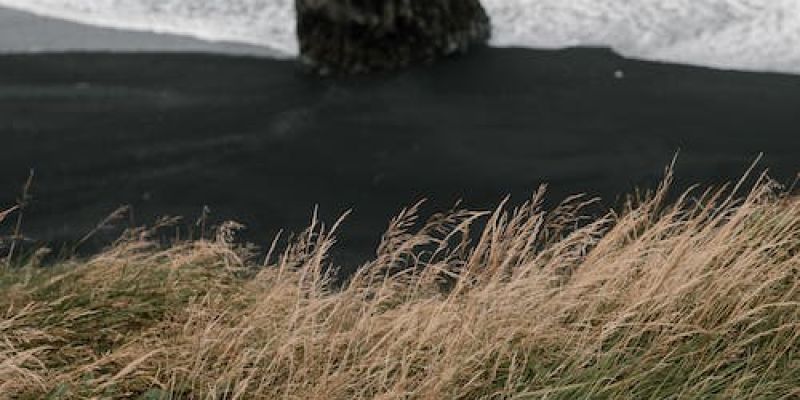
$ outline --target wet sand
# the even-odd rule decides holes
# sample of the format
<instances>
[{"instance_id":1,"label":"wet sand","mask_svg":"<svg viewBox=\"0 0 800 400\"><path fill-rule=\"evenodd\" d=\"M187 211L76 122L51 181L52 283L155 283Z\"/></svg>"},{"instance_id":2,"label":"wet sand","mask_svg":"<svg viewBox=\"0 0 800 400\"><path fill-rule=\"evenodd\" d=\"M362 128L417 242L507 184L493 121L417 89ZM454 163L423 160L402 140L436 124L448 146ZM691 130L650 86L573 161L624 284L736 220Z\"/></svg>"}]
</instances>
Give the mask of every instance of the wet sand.
<instances>
[{"instance_id":1,"label":"wet sand","mask_svg":"<svg viewBox=\"0 0 800 400\"><path fill-rule=\"evenodd\" d=\"M203 41L185 36L103 28L75 23L58 19L45 17L26 12L0 7L0 54L17 53L76 51L85 52L93 51L98 52L198 52L237 55L274 56L280 53L268 48L236 43Z\"/></svg>"},{"instance_id":2,"label":"wet sand","mask_svg":"<svg viewBox=\"0 0 800 400\"><path fill-rule=\"evenodd\" d=\"M316 204L323 219L332 222L342 211L354 209L343 229L337 259L347 263L368 258L390 218L402 207L425 197L431 200L426 210L441 211L461 198L468 207L493 207L508 193L521 202L542 183L548 183L553 201L580 191L604 197L608 205L636 186L653 187L676 152L681 151L677 168L678 190L694 183L719 183L738 178L761 151L767 154L761 164L780 180L790 182L800 170L800 77L719 71L625 60L601 48L552 51L483 49L462 58L392 76L321 81L307 76L292 62L256 58L185 54L53 54L0 56L0 204L12 203L30 168L36 169L33 203L25 218L25 234L42 240L63 241L78 238L119 205L133 204L135 225L151 222L156 215L180 215L195 219L204 205L210 206L213 221L235 218L249 226L244 238L265 245L280 228L297 231L306 225Z\"/></svg>"}]
</instances>

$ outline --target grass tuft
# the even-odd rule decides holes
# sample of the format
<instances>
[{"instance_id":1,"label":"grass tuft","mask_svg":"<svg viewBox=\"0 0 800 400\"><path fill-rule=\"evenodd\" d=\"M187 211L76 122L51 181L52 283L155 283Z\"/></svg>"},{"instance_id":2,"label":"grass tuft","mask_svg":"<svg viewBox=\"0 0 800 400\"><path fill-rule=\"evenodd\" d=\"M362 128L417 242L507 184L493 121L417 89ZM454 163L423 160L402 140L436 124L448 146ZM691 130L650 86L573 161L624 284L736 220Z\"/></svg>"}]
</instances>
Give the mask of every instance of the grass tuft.
<instances>
[{"instance_id":1,"label":"grass tuft","mask_svg":"<svg viewBox=\"0 0 800 400\"><path fill-rule=\"evenodd\" d=\"M763 176L746 195L736 196L738 188L688 192L670 205L664 202L669 180L652 195L599 218L586 219L583 209L592 202L576 196L550 212L542 208L543 190L524 205L511 209L503 204L492 212L455 211L436 216L418 230L418 207L408 208L392 221L374 260L363 265L343 287L336 287L327 256L335 241L336 223L330 230L316 219L283 250L273 248L266 262L232 242L233 225L224 226L215 239L183 242L164 249L152 239L152 230L132 230L104 252L88 259L65 261L49 269L25 267L0 272L0 396L22 399L130 398L135 399L371 399L800 398L800 201Z\"/></svg>"}]
</instances>

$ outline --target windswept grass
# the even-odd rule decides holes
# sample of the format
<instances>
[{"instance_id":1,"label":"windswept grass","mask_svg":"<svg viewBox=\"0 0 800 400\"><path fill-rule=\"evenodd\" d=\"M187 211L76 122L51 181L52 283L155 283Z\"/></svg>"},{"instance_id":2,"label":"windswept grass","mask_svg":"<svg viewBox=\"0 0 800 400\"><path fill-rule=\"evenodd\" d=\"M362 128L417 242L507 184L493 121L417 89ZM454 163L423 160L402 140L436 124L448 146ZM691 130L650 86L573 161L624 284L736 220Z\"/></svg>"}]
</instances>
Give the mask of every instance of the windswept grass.
<instances>
[{"instance_id":1,"label":"windswept grass","mask_svg":"<svg viewBox=\"0 0 800 400\"><path fill-rule=\"evenodd\" d=\"M460 211L436 216L419 229L416 208L405 210L391 224L374 260L363 266L344 287L333 289L325 255L334 243L332 231L316 221L284 251L273 251L266 263L231 242L232 226L223 227L216 239L183 243L164 249L155 245L147 230L131 231L105 252L90 259L68 261L48 270L31 266L0 274L0 396L23 399L122 398L151 399L395 399L758 398L800 398L800 202L763 177L746 196L733 196L738 188L690 192L672 204L663 204L667 184L650 197L598 219L585 219L582 198L572 198L550 213L541 209L541 190L526 205L513 209L502 206L492 213ZM468 232L480 221L485 226L476 241Z\"/></svg>"}]
</instances>

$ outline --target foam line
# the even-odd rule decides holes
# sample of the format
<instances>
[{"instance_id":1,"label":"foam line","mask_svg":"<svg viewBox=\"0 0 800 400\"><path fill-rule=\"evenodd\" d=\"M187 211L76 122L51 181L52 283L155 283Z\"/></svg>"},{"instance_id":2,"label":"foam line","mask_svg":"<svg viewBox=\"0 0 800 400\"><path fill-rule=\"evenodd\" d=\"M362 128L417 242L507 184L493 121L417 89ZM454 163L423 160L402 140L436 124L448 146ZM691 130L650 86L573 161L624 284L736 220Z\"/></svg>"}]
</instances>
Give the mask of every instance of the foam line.
<instances>
[{"instance_id":1,"label":"foam line","mask_svg":"<svg viewBox=\"0 0 800 400\"><path fill-rule=\"evenodd\" d=\"M607 46L628 57L732 69L800 73L800 0L482 0L494 22L495 34L491 44L502 47L557 48L576 46ZM291 56L297 53L297 43L295 38L293 0L0 0L0 5L75 22L106 27L186 35L209 41L230 41L272 48Z\"/></svg>"}]
</instances>

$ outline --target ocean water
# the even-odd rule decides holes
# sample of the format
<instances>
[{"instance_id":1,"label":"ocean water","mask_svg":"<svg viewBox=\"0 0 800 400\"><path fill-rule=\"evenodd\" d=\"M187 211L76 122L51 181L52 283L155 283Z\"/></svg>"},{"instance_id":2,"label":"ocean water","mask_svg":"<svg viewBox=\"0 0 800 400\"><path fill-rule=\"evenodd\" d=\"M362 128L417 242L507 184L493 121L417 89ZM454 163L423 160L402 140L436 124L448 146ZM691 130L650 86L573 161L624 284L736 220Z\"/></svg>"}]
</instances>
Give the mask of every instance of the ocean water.
<instances>
[{"instance_id":1,"label":"ocean water","mask_svg":"<svg viewBox=\"0 0 800 400\"><path fill-rule=\"evenodd\" d=\"M726 69L800 73L800 0L482 0L494 23L493 45L502 47L559 48L578 46L607 46L627 57L714 67ZM211 41L231 41L270 47L288 58L297 52L294 28L293 0L0 0L0 5L81 23L108 27L187 35Z\"/></svg>"}]
</instances>

